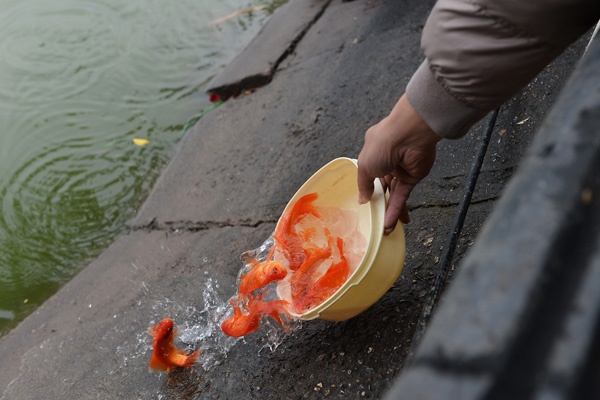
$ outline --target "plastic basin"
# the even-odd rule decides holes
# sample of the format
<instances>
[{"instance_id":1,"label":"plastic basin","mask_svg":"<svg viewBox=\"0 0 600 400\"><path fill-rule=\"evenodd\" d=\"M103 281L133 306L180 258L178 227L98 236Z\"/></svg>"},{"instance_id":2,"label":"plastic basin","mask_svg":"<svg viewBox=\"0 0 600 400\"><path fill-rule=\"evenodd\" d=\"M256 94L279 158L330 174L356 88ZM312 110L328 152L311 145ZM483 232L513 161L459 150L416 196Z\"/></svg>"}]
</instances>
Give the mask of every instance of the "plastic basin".
<instances>
[{"instance_id":1,"label":"plastic basin","mask_svg":"<svg viewBox=\"0 0 600 400\"><path fill-rule=\"evenodd\" d=\"M318 193L317 205L338 207L346 209L357 209L359 216L359 229L368 242L363 258L356 269L342 286L326 301L302 314L293 315L294 318L309 320L317 318L333 321L342 321L353 317L370 307L386 293L398 278L404 266L406 248L403 226L399 223L394 231L388 236L383 235L384 216L386 208L386 198L379 180L375 181L374 195L368 204L358 205L357 170L356 160L348 158L337 158L324 166L311 177L306 182L296 193L285 208L284 213L295 204L298 199L309 193Z\"/></svg>"}]
</instances>

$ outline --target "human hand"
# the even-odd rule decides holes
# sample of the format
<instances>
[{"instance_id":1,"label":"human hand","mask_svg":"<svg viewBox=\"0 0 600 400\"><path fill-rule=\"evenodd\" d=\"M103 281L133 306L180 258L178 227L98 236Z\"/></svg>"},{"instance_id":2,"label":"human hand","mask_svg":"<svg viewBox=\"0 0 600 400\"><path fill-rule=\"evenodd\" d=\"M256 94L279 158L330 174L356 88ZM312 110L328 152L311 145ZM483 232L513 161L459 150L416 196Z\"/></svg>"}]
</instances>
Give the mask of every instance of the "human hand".
<instances>
[{"instance_id":1,"label":"human hand","mask_svg":"<svg viewBox=\"0 0 600 400\"><path fill-rule=\"evenodd\" d=\"M358 176L359 202L363 204L369 201L374 191L374 178L380 178L385 190L389 190L389 200L384 222L384 233L389 234L394 230L398 220L408 224L410 219L406 202L415 185L428 175L435 161L436 153L436 145L442 138L434 133L420 116L416 112L404 94L388 116L378 123L367 130L363 147L358 157Z\"/></svg>"}]
</instances>

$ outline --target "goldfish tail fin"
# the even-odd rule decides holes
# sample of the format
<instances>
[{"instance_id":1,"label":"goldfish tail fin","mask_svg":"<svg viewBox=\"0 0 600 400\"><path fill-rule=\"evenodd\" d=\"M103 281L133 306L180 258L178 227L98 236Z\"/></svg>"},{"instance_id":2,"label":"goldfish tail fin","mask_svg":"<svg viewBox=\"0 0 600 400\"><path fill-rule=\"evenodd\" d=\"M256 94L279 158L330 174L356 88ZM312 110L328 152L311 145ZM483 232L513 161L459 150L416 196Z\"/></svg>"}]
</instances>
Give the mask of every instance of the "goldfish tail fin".
<instances>
[{"instance_id":1,"label":"goldfish tail fin","mask_svg":"<svg viewBox=\"0 0 600 400\"><path fill-rule=\"evenodd\" d=\"M153 355L149 364L149 367L151 371L167 372L168 373L171 369L171 367L166 364Z\"/></svg>"},{"instance_id":2,"label":"goldfish tail fin","mask_svg":"<svg viewBox=\"0 0 600 400\"><path fill-rule=\"evenodd\" d=\"M185 361L183 366L185 367L189 367L193 365L197 362L197 359L200 354L200 348L193 352L193 353L186 357L186 361Z\"/></svg>"}]
</instances>

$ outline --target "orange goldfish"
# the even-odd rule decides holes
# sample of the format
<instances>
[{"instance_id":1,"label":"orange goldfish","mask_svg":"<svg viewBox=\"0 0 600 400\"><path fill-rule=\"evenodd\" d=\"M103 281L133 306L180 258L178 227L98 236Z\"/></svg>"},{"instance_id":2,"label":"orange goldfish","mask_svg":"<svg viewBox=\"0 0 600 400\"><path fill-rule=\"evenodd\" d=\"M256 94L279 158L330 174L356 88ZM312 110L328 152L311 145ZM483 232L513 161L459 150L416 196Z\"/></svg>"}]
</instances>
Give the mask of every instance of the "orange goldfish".
<instances>
[{"instance_id":1,"label":"orange goldfish","mask_svg":"<svg viewBox=\"0 0 600 400\"><path fill-rule=\"evenodd\" d=\"M239 305L233 302L234 315L223 322L221 326L222 331L226 334L233 337L240 337L251 333L257 330L260 326L260 320L263 315L270 315L282 328L284 323L282 315L288 315L287 310L288 301L278 300L262 301L262 296L250 298L248 306L249 310L248 313L243 313Z\"/></svg>"},{"instance_id":2,"label":"orange goldfish","mask_svg":"<svg viewBox=\"0 0 600 400\"><path fill-rule=\"evenodd\" d=\"M326 233L328 235L329 245L326 247L321 248L317 247L307 247L306 249L307 256L302 264L290 279L291 292L293 303L296 304L298 299L304 297L309 289L314 283L314 276L321 262L331 257L332 251L333 239L326 230Z\"/></svg>"},{"instance_id":3,"label":"orange goldfish","mask_svg":"<svg viewBox=\"0 0 600 400\"><path fill-rule=\"evenodd\" d=\"M300 198L294 205L291 210L283 215L273 236L276 242L290 263L290 268L293 272L300 267L307 256L302 244L303 240L295 232L295 226L301 219L310 214L320 219L320 215L313 202L318 198L318 193L310 193Z\"/></svg>"},{"instance_id":4,"label":"orange goldfish","mask_svg":"<svg viewBox=\"0 0 600 400\"><path fill-rule=\"evenodd\" d=\"M261 263L255 263L248 273L243 276L239 288L239 294L246 295L250 294L257 289L265 286L274 281L283 279L287 276L287 271L278 261L266 261Z\"/></svg>"},{"instance_id":5,"label":"orange goldfish","mask_svg":"<svg viewBox=\"0 0 600 400\"><path fill-rule=\"evenodd\" d=\"M173 321L169 318L165 318L157 325L149 329L149 333L153 336L153 354L149 366L153 370L169 372L176 367L190 367L195 363L200 351L199 349L190 354L178 349L174 344L174 339L178 330L173 328Z\"/></svg>"},{"instance_id":6,"label":"orange goldfish","mask_svg":"<svg viewBox=\"0 0 600 400\"><path fill-rule=\"evenodd\" d=\"M339 250L340 257L340 261L330 267L323 276L314 283L308 287L303 296L299 296L294 301L294 307L296 311L302 313L320 304L333 295L347 280L350 272L349 265L343 253L343 240L337 237L337 246Z\"/></svg>"},{"instance_id":7,"label":"orange goldfish","mask_svg":"<svg viewBox=\"0 0 600 400\"><path fill-rule=\"evenodd\" d=\"M260 327L260 314L250 313L244 314L238 304L234 304L233 307L234 311L234 315L223 322L221 326L222 331L226 334L233 337L240 337L255 331Z\"/></svg>"}]
</instances>

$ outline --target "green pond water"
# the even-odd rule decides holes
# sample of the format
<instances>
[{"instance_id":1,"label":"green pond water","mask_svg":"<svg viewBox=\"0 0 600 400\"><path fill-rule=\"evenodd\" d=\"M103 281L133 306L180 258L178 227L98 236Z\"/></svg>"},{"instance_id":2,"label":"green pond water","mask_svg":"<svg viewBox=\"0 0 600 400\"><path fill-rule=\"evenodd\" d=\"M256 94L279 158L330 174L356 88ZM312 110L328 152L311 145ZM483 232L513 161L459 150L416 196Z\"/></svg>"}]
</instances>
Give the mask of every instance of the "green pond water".
<instances>
[{"instance_id":1,"label":"green pond water","mask_svg":"<svg viewBox=\"0 0 600 400\"><path fill-rule=\"evenodd\" d=\"M6 333L84 267L126 229L126 223L134 216L172 155L186 121L210 104L204 89L210 80L253 38L275 8L286 0L255 1L237 0L120 1L98 0L0 0L0 336ZM236 11L260 5L268 6L251 14L243 14L216 25L211 22ZM149 144L140 147L133 143L134 138L149 139Z\"/></svg>"}]
</instances>

